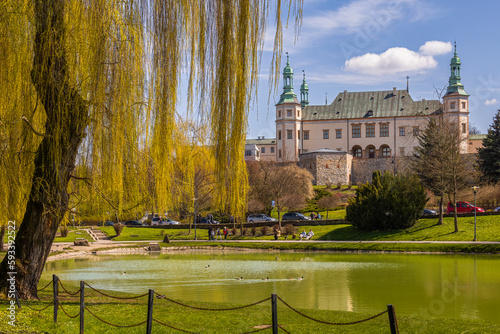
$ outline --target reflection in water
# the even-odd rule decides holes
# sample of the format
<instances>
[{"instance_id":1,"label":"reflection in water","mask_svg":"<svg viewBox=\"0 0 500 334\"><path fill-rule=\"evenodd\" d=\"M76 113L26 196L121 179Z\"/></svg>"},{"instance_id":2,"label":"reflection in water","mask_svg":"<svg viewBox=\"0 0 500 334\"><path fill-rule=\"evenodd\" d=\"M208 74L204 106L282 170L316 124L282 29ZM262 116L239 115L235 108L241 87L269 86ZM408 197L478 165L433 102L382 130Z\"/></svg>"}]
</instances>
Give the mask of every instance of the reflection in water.
<instances>
[{"instance_id":1,"label":"reflection in water","mask_svg":"<svg viewBox=\"0 0 500 334\"><path fill-rule=\"evenodd\" d=\"M138 293L144 293L149 288L175 299L217 302L249 303L266 298L272 293L276 293L293 305L304 308L338 310L373 313L383 310L387 304L394 304L399 314L412 315L479 318L499 322L497 298L500 294L500 272L496 269L500 259L496 256L373 254L281 253L230 253L222 252L216 253L204 252L161 255L90 256L82 258L50 262L46 264L44 279L55 273L64 282L70 281L77 286L81 279L97 288ZM303 276L303 280L296 279Z\"/></svg>"}]
</instances>

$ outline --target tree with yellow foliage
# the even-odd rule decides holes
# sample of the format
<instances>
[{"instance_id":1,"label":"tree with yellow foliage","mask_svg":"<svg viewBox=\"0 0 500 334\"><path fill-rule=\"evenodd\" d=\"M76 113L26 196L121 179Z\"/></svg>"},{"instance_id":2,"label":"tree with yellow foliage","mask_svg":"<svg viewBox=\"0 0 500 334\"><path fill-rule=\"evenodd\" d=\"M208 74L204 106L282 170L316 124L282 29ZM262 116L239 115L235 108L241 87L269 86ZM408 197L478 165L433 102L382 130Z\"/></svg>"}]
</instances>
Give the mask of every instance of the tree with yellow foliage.
<instances>
[{"instance_id":1,"label":"tree with yellow foliage","mask_svg":"<svg viewBox=\"0 0 500 334\"><path fill-rule=\"evenodd\" d=\"M128 186L150 190L157 208L167 208L172 201L172 193L176 120L181 69L188 69L188 105L200 105L198 112L211 126L210 144L215 158L215 182L219 184L218 203L228 203L234 215L243 215L247 188L243 157L247 107L255 90L264 30L271 11L275 13L277 23L273 77L278 77L281 48L281 0L271 3L265 0L233 0L225 1L185 0L90 1L70 0L5 0L0 3L0 136L2 155L1 189L2 221L14 220L21 225L15 240L15 264L9 264L7 257L0 265L0 288L5 292L8 272L15 272L16 287L20 297L26 299L37 298L36 288L57 230L70 205L69 180L80 181L79 187L88 186L93 196L103 196L119 215L131 203L142 199L129 197ZM301 0L287 2L300 20Z\"/></svg>"}]
</instances>

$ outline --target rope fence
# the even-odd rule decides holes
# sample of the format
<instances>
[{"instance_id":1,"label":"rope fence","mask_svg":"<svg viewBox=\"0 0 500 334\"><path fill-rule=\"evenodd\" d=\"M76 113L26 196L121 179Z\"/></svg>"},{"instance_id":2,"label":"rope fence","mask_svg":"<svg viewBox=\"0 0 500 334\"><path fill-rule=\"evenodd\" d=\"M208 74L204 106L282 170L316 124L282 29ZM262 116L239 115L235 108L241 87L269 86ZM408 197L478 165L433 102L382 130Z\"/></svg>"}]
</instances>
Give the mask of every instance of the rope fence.
<instances>
[{"instance_id":1,"label":"rope fence","mask_svg":"<svg viewBox=\"0 0 500 334\"><path fill-rule=\"evenodd\" d=\"M352 322L344 323L329 322L313 318L313 317L308 316L294 308L287 303L280 297L277 298L283 303L283 304L296 313L310 320L320 323L328 325L335 325L339 326L346 325L352 325L368 321L376 318L388 312L388 310L386 310L375 315L371 317L364 319Z\"/></svg>"},{"instance_id":2,"label":"rope fence","mask_svg":"<svg viewBox=\"0 0 500 334\"><path fill-rule=\"evenodd\" d=\"M151 334L153 323L184 333L196 333L188 330L179 328L154 318L153 313L154 299L163 299L180 306L202 311L230 311L243 309L264 303L271 300L271 309L272 325L265 325L256 330L243 333L241 334L247 334L260 332L271 328L273 334L278 334L279 330L289 334L291 333L278 323L278 300L285 306L292 311L314 322L328 325L339 326L354 325L369 321L388 313L391 334L398 334L399 330L397 325L396 314L393 305L387 305L387 309L379 313L367 318L350 322L330 322L312 317L305 314L293 307L276 294L272 294L271 297L249 304L235 307L225 308L214 308L200 307L186 304L167 297L150 289L148 293L130 297L122 297L110 295L95 288L83 281L80 282L80 289L75 292L69 292L64 286L57 276L53 274L53 280L46 286L38 291L45 289L52 283L53 285L53 301L49 302L46 306L40 309L33 308L26 303L23 305L30 309L39 312L43 311L53 305L54 307L54 323L57 323L57 315L59 307L67 317L73 319L80 317L80 334L84 334L84 313L86 311L99 321L111 326L121 328L129 328L141 326L146 324L146 333ZM112 323L102 318L90 310L85 304L85 286L98 293L109 298L125 300L136 299L148 296L148 307L146 320L135 324L127 325L123 325ZM59 284L65 293L71 296L78 294L80 295L80 305L79 313L75 315L69 315L63 305L58 298L59 293L58 288ZM18 309L22 305L18 302ZM18 298L16 290L16 300Z\"/></svg>"}]
</instances>

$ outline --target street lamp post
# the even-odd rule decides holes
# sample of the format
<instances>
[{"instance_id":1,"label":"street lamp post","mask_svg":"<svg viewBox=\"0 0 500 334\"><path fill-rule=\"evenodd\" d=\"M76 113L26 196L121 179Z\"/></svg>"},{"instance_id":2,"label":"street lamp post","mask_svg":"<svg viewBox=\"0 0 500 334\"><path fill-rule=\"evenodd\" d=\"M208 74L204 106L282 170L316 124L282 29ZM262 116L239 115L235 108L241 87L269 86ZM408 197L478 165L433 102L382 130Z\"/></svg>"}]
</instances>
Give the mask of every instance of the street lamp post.
<instances>
[{"instance_id":1,"label":"street lamp post","mask_svg":"<svg viewBox=\"0 0 500 334\"><path fill-rule=\"evenodd\" d=\"M479 189L479 187L475 186L473 187L472 187L474 194L474 237L473 241L477 241L476 232L476 214L477 210L476 203L476 199L477 189Z\"/></svg>"}]
</instances>

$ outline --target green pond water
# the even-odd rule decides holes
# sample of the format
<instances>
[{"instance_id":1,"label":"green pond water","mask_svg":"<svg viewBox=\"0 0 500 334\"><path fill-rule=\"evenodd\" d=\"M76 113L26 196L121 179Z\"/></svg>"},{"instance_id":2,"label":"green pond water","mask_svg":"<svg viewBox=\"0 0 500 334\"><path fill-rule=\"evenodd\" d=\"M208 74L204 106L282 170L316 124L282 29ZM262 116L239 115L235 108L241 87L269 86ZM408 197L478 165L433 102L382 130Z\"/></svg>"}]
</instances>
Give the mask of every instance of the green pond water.
<instances>
[{"instance_id":1,"label":"green pond water","mask_svg":"<svg viewBox=\"0 0 500 334\"><path fill-rule=\"evenodd\" d=\"M97 288L142 294L152 289L171 298L189 301L225 302L241 304L251 303L268 297L275 292L292 306L302 308L377 313L385 310L387 304L394 304L397 314L442 317L483 319L500 323L500 257L485 255L440 255L313 253L243 252L234 253L218 252L184 252L176 254L148 255L90 256L47 263L43 275L48 280L54 273L64 282L70 282L76 285L82 280Z\"/></svg>"}]
</instances>

